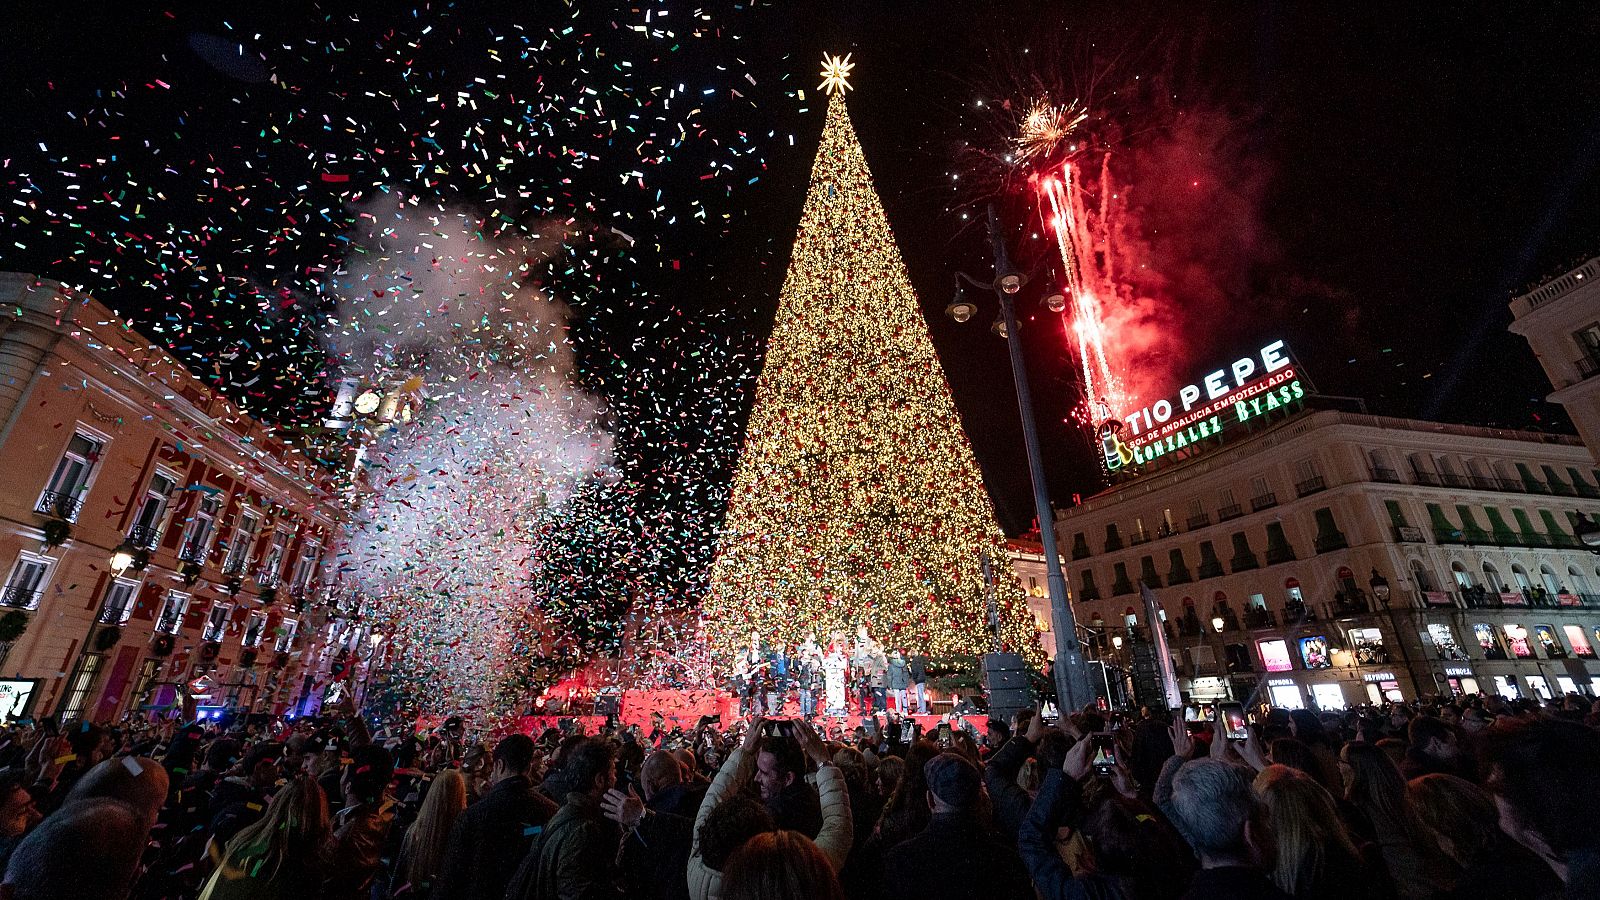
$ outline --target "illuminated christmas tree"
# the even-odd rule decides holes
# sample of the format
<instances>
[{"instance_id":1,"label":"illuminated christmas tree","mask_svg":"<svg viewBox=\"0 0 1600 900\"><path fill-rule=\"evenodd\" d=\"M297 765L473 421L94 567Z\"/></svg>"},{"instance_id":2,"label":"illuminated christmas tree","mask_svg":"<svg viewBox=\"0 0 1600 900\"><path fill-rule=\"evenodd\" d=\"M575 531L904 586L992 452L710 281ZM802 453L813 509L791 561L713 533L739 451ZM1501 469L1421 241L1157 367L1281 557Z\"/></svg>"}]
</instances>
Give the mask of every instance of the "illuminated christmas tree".
<instances>
[{"instance_id":1,"label":"illuminated christmas tree","mask_svg":"<svg viewBox=\"0 0 1600 900\"><path fill-rule=\"evenodd\" d=\"M794 643L810 632L823 642L840 630L853 637L860 624L882 643L937 655L986 652L994 645L981 561L986 553L997 575L994 593L1002 645L1037 662L1042 656L1033 618L1004 555L1004 541L914 292L844 104L848 60L827 60L824 85L832 95L741 456L705 607L708 639L720 649L742 644L752 628L768 640Z\"/></svg>"}]
</instances>

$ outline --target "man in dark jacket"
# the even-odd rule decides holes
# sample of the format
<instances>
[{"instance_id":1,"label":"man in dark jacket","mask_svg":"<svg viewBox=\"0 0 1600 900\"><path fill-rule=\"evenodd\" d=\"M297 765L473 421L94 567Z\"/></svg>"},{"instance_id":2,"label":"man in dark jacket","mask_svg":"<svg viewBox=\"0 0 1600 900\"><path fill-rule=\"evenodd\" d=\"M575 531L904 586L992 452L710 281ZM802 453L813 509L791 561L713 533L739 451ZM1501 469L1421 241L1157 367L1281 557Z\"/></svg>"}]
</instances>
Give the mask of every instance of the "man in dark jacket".
<instances>
[{"instance_id":1,"label":"man in dark jacket","mask_svg":"<svg viewBox=\"0 0 1600 900\"><path fill-rule=\"evenodd\" d=\"M984 782L990 797L997 829L1006 840L1014 842L1023 819L1028 815L1034 799L1017 783L1018 774L1030 756L1037 757L1045 771L1060 768L1068 747L1068 737L1058 730L1046 728L1036 709L1022 732L1013 737L988 759L983 772Z\"/></svg>"},{"instance_id":2,"label":"man in dark jacket","mask_svg":"<svg viewBox=\"0 0 1600 900\"><path fill-rule=\"evenodd\" d=\"M814 840L821 830L823 822L819 796L815 789L805 781L805 755L797 742L788 736L765 739L760 748L755 778L761 797L779 828L797 831Z\"/></svg>"},{"instance_id":3,"label":"man in dark jacket","mask_svg":"<svg viewBox=\"0 0 1600 900\"><path fill-rule=\"evenodd\" d=\"M927 678L926 657L919 654L910 657L907 668L911 687L911 696L917 707L917 715L929 715L929 710L926 689Z\"/></svg>"},{"instance_id":4,"label":"man in dark jacket","mask_svg":"<svg viewBox=\"0 0 1600 900\"><path fill-rule=\"evenodd\" d=\"M927 796L934 815L924 831L890 849L884 857L885 883L892 886L896 895L932 900L973 897L976 885L982 885L982 895L998 898L1024 898L1033 896L1032 886L1016 852L1000 843L979 825L977 812L981 791L981 775L975 766L960 754L945 752L929 760L923 769L928 787Z\"/></svg>"},{"instance_id":5,"label":"man in dark jacket","mask_svg":"<svg viewBox=\"0 0 1600 900\"><path fill-rule=\"evenodd\" d=\"M560 810L552 817L521 864L506 893L507 900L611 900L622 897L617 859L621 833L617 825L604 816L600 800L616 785L616 749L604 739L586 739L571 750L565 763L566 782L572 789Z\"/></svg>"},{"instance_id":6,"label":"man in dark jacket","mask_svg":"<svg viewBox=\"0 0 1600 900\"><path fill-rule=\"evenodd\" d=\"M463 811L452 828L438 879L430 896L436 900L468 900L503 897L510 877L546 824L559 808L534 788L531 778L535 754L534 740L524 734L514 734L501 739L494 748L490 787L484 797Z\"/></svg>"},{"instance_id":7,"label":"man in dark jacket","mask_svg":"<svg viewBox=\"0 0 1600 900\"><path fill-rule=\"evenodd\" d=\"M222 847L241 831L262 818L273 794L280 772L279 762L284 754L284 745L276 742L261 742L252 747L239 765L239 773L222 779L212 791L210 805L210 838Z\"/></svg>"},{"instance_id":8,"label":"man in dark jacket","mask_svg":"<svg viewBox=\"0 0 1600 900\"><path fill-rule=\"evenodd\" d=\"M668 751L657 751L646 758L641 773L642 797L630 788L627 792L611 789L601 803L604 815L621 825L625 835L619 861L626 896L651 900L689 900L687 878L664 877L663 873L686 872L692 846L693 826L704 791L700 789L689 793L681 763Z\"/></svg>"}]
</instances>

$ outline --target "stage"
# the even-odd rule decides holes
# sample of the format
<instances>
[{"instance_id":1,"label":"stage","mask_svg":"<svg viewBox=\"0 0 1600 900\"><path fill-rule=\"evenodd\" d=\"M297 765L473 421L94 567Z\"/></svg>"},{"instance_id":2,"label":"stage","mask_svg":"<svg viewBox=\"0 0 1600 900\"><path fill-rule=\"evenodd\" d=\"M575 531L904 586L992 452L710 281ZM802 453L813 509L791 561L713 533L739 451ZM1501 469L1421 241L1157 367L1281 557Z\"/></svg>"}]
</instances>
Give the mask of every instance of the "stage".
<instances>
[{"instance_id":1,"label":"stage","mask_svg":"<svg viewBox=\"0 0 1600 900\"><path fill-rule=\"evenodd\" d=\"M518 718L518 730L536 738L548 728L557 728L563 720L581 723L585 733L593 734L604 728L609 716L589 711L607 708L614 699L617 704L616 719L626 726L637 726L646 736L657 726L656 715L660 715L660 727L669 732L676 727L690 733L705 716L716 718L718 729L725 731L744 718L740 716L738 700L726 692L658 689L654 690L626 690L617 695L602 694L592 703L582 703L579 714L538 713ZM830 737L848 736L866 719L854 708L844 717L831 717L818 714L811 722ZM986 734L988 714L979 713L958 717L959 727L972 729L981 735ZM935 712L928 715L912 715L924 734L932 735L947 714ZM797 700L790 698L777 718L799 718L800 710ZM942 704L930 702L930 708L951 705L946 701Z\"/></svg>"}]
</instances>

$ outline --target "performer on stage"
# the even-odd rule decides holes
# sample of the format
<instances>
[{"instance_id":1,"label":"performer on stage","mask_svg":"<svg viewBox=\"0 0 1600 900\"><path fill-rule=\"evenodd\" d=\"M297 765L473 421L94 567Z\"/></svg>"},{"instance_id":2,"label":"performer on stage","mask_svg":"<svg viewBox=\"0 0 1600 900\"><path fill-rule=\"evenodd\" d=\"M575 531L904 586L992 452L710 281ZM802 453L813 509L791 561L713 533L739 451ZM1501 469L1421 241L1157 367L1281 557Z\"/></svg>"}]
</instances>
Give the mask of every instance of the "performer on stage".
<instances>
[{"instance_id":1,"label":"performer on stage","mask_svg":"<svg viewBox=\"0 0 1600 900\"><path fill-rule=\"evenodd\" d=\"M843 717L846 712L845 678L848 661L845 652L845 641L842 633L835 633L822 662L824 676L826 704L825 715L835 718Z\"/></svg>"},{"instance_id":2,"label":"performer on stage","mask_svg":"<svg viewBox=\"0 0 1600 900\"><path fill-rule=\"evenodd\" d=\"M814 635L808 634L796 651L795 670L802 719L810 720L816 715L816 700L822 684L822 652L815 640Z\"/></svg>"},{"instance_id":3,"label":"performer on stage","mask_svg":"<svg viewBox=\"0 0 1600 900\"><path fill-rule=\"evenodd\" d=\"M752 629L749 635L749 645L740 655L747 674L741 698L741 715L764 715L766 711L764 705L766 694L764 686L769 675L770 663L767 652L761 645L758 633Z\"/></svg>"}]
</instances>

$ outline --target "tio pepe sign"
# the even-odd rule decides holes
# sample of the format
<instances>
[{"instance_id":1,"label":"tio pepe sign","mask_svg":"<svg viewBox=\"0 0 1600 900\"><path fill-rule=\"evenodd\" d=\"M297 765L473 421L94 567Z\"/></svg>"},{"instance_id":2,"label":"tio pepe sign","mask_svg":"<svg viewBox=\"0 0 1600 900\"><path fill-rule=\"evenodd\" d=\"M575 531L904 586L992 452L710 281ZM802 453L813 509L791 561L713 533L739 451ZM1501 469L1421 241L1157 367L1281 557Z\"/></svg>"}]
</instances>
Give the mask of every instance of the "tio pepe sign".
<instances>
[{"instance_id":1,"label":"tio pepe sign","mask_svg":"<svg viewBox=\"0 0 1600 900\"><path fill-rule=\"evenodd\" d=\"M1194 383L1180 388L1173 397L1166 397L1128 413L1120 429L1109 423L1101 429L1102 452L1107 470L1142 465L1165 455L1176 453L1252 418L1263 416L1303 399L1308 391L1282 339L1263 346L1256 354L1236 360L1226 368L1213 371Z\"/></svg>"}]
</instances>

